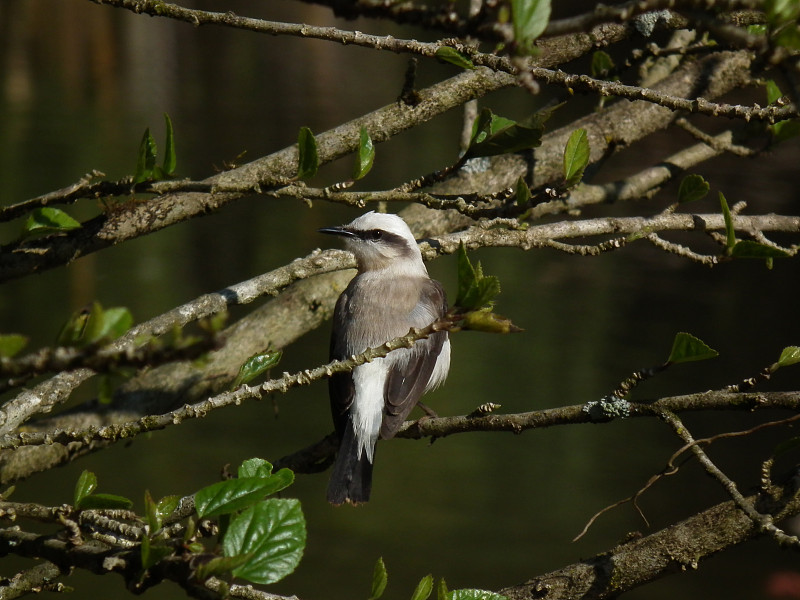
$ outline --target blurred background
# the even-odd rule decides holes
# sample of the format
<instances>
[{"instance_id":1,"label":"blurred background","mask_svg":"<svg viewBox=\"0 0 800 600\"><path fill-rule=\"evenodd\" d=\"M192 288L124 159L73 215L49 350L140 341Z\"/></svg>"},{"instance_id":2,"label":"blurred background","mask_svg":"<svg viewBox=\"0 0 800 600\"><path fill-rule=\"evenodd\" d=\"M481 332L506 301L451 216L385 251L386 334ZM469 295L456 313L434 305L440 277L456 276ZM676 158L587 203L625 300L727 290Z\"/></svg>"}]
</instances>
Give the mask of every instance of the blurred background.
<instances>
[{"instance_id":1,"label":"blurred background","mask_svg":"<svg viewBox=\"0 0 800 600\"><path fill-rule=\"evenodd\" d=\"M94 168L114 179L133 173L141 134L148 126L163 149L165 111L175 126L179 175L202 179L232 160L246 162L295 143L301 125L317 133L397 100L408 57L327 43L176 23L100 6L85 0L1 0L0 5L0 204L11 204L69 185ZM626 505L601 517L580 543L569 542L596 511L637 491L681 444L664 423L640 419L595 426L570 426L523 433L458 435L435 442L398 440L380 445L372 500L367 506L332 508L324 500L328 474L300 476L288 493L301 499L308 524L308 547L298 570L269 591L327 600L368 597L374 562L382 556L390 573L386 598L407 598L424 574L445 578L450 588L499 589L609 549L634 530L649 533L726 499L722 489L692 462L647 492L641 500L650 528ZM797 310L799 261L777 261L770 271L759 261L738 261L709 269L639 244L592 259L549 251L483 250L473 255L504 287L496 311L512 318L526 332L504 337L467 332L454 336L450 381L426 401L442 415L464 414L489 401L510 413L581 403L602 398L634 370L664 362L676 331L694 333L721 353L716 360L677 366L635 391L640 399L712 389L743 380L775 361L784 346L800 344ZM0 331L28 334L33 348L51 343L71 312L97 299L105 306L128 306L139 323L200 295L271 270L330 242L315 230L352 220L359 212L336 206L252 198L226 206L222 211L0 287ZM321 382L283 397L216 412L207 418L136 439L19 484L14 500L67 503L82 469L95 471L103 491L140 499L147 488L154 497L190 493L218 479L221 467L255 456L273 460L316 441L331 430L326 384ZM699 571L672 576L626 595L630 598L766 598L770 576L797 569L797 555L758 540L700 564ZM692 211L718 212L717 191L759 213L797 214L800 147L795 139L767 157L717 159L696 169L712 184L712 194ZM462 116L454 111L378 147L375 166L361 188L384 189L452 162L457 155ZM373 22L336 22L328 10L285 0L208 2L190 6L267 18L432 40L430 33ZM714 444L709 454L745 490L758 483L760 462L792 431L769 429L755 435ZM597 182L622 178L690 143L686 133L671 130L615 155ZM685 416L694 437L753 426L780 414L712 413ZM326 362L329 331L327 325L286 350L280 370L294 371ZM519 90L508 90L481 101L499 114L521 119L546 102L556 90L534 98ZM124 592L122 579L75 573L67 581L83 599ZM597 207L583 214L656 214L676 198L673 185L654 198L631 207ZM429 265L431 274L455 295L455 259L447 256ZM419 87L458 73L455 67L422 61L419 68ZM764 389L800 389L800 368L782 370ZM325 186L347 177L350 161L324 167L315 182ZM149 598L181 598L184 591L168 583L147 592ZM98 206L86 201L66 210L79 220L97 214ZM25 561L10 557L0 560L0 576L12 576ZM0 228L3 244L16 237L22 225L15 221ZM684 236L698 247L709 251L708 242ZM556 126L570 120L569 112L556 116ZM747 98L764 104L762 89ZM556 8L563 14L574 10L565 1ZM78 396L93 397L93 382Z\"/></svg>"}]
</instances>

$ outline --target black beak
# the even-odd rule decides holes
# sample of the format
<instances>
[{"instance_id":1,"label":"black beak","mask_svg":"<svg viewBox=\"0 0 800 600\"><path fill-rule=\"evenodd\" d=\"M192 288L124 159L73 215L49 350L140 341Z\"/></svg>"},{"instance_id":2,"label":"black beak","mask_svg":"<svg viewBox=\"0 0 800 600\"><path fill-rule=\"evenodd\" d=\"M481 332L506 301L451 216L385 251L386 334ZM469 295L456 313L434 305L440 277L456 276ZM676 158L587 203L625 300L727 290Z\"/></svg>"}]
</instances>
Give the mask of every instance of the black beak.
<instances>
[{"instance_id":1,"label":"black beak","mask_svg":"<svg viewBox=\"0 0 800 600\"><path fill-rule=\"evenodd\" d=\"M322 228L318 230L321 233L336 235L347 237L358 237L354 233L348 230L343 227L331 227L327 228Z\"/></svg>"}]
</instances>

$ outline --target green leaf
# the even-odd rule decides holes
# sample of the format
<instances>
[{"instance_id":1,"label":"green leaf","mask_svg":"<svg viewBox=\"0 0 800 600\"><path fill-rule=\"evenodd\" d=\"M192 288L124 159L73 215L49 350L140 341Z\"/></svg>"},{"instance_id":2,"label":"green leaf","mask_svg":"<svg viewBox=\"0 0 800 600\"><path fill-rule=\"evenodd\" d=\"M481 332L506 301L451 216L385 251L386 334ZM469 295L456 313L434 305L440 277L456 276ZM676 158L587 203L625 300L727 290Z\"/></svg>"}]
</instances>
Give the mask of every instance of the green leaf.
<instances>
[{"instance_id":1,"label":"green leaf","mask_svg":"<svg viewBox=\"0 0 800 600\"><path fill-rule=\"evenodd\" d=\"M781 367L789 366L800 362L800 347L796 346L790 346L783 349L777 364Z\"/></svg>"},{"instance_id":2,"label":"green leaf","mask_svg":"<svg viewBox=\"0 0 800 600\"><path fill-rule=\"evenodd\" d=\"M522 329L513 324L510 319L497 314L488 309L481 310L472 310L463 315L462 328L466 330L479 331L490 333L497 333L502 334L513 333L522 331Z\"/></svg>"},{"instance_id":3,"label":"green leaf","mask_svg":"<svg viewBox=\"0 0 800 600\"><path fill-rule=\"evenodd\" d=\"M420 580L410 599L413 600L428 600L432 592L434 579L430 573Z\"/></svg>"},{"instance_id":4,"label":"green leaf","mask_svg":"<svg viewBox=\"0 0 800 600\"><path fill-rule=\"evenodd\" d=\"M547 26L551 11L551 0L511 0L514 39L523 53L527 53L532 50L534 41L543 33Z\"/></svg>"},{"instance_id":5,"label":"green leaf","mask_svg":"<svg viewBox=\"0 0 800 600\"><path fill-rule=\"evenodd\" d=\"M237 476L240 478L255 477L267 478L271 476L273 467L271 463L263 459L257 458L244 460L238 469Z\"/></svg>"},{"instance_id":6,"label":"green leaf","mask_svg":"<svg viewBox=\"0 0 800 600\"><path fill-rule=\"evenodd\" d=\"M47 234L59 232L64 232L80 228L81 224L65 212L59 209L50 207L44 207L36 209L30 213L23 227L22 238L40 234Z\"/></svg>"},{"instance_id":7,"label":"green leaf","mask_svg":"<svg viewBox=\"0 0 800 600\"><path fill-rule=\"evenodd\" d=\"M245 362L240 368L239 372L230 389L237 388L244 384L248 383L266 371L276 366L280 361L282 357L282 351L268 350L267 352L255 354L249 358Z\"/></svg>"},{"instance_id":8,"label":"green leaf","mask_svg":"<svg viewBox=\"0 0 800 600\"><path fill-rule=\"evenodd\" d=\"M784 95L778 86L775 81L770 79L766 81L765 88L766 86L767 103L768 105L774 103L784 96Z\"/></svg>"},{"instance_id":9,"label":"green leaf","mask_svg":"<svg viewBox=\"0 0 800 600\"><path fill-rule=\"evenodd\" d=\"M151 495L149 490L145 490L144 499L145 513L146 521L149 527L150 536L161 529L161 520L156 509L156 504Z\"/></svg>"},{"instance_id":10,"label":"green leaf","mask_svg":"<svg viewBox=\"0 0 800 600\"><path fill-rule=\"evenodd\" d=\"M93 492L97 486L97 479L95 474L87 470L84 470L79 477L74 492L74 505L78 506L82 500Z\"/></svg>"},{"instance_id":11,"label":"green leaf","mask_svg":"<svg viewBox=\"0 0 800 600\"><path fill-rule=\"evenodd\" d=\"M449 600L507 600L507 597L493 592L474 589L462 589L458 590L453 590L449 596Z\"/></svg>"},{"instance_id":12,"label":"green leaf","mask_svg":"<svg viewBox=\"0 0 800 600\"><path fill-rule=\"evenodd\" d=\"M249 555L243 555L227 557L215 557L204 563L201 563L197 568L195 574L198 580L203 581L213 576L225 576L231 573L238 567L247 563L253 557Z\"/></svg>"},{"instance_id":13,"label":"green leaf","mask_svg":"<svg viewBox=\"0 0 800 600\"><path fill-rule=\"evenodd\" d=\"M772 132L774 142L778 143L800 136L800 119L791 119L777 122L769 126Z\"/></svg>"},{"instance_id":14,"label":"green leaf","mask_svg":"<svg viewBox=\"0 0 800 600\"><path fill-rule=\"evenodd\" d=\"M180 497L176 495L171 495L161 498L156 505L156 511L158 516L162 523L169 516L177 509L180 503Z\"/></svg>"},{"instance_id":15,"label":"green leaf","mask_svg":"<svg viewBox=\"0 0 800 600\"><path fill-rule=\"evenodd\" d=\"M162 527L164 519L175 511L179 504L180 498L174 495L165 497L157 502L154 501L148 490L146 489L144 499L146 520L149 526L151 535L158 531Z\"/></svg>"},{"instance_id":16,"label":"green leaf","mask_svg":"<svg viewBox=\"0 0 800 600\"><path fill-rule=\"evenodd\" d=\"M680 184L678 192L678 203L684 203L699 200L706 196L710 189L710 185L701 175L695 174L690 174L683 178Z\"/></svg>"},{"instance_id":17,"label":"green leaf","mask_svg":"<svg viewBox=\"0 0 800 600\"><path fill-rule=\"evenodd\" d=\"M766 13L768 22L774 26L778 26L796 20L800 15L800 4L795 0L766 0L764 9Z\"/></svg>"},{"instance_id":18,"label":"green leaf","mask_svg":"<svg viewBox=\"0 0 800 600\"><path fill-rule=\"evenodd\" d=\"M358 180L364 177L371 169L373 165L375 154L374 144L366 128L362 126L360 130L359 148L355 165L353 171L353 179Z\"/></svg>"},{"instance_id":19,"label":"green leaf","mask_svg":"<svg viewBox=\"0 0 800 600\"><path fill-rule=\"evenodd\" d=\"M614 70L615 64L609 54L601 50L593 52L590 68L590 73L593 78L604 78L608 76L610 72Z\"/></svg>"},{"instance_id":20,"label":"green leaf","mask_svg":"<svg viewBox=\"0 0 800 600\"><path fill-rule=\"evenodd\" d=\"M785 47L792 50L800 50L800 27L795 23L787 23L779 29L774 38L775 45Z\"/></svg>"},{"instance_id":21,"label":"green leaf","mask_svg":"<svg viewBox=\"0 0 800 600\"><path fill-rule=\"evenodd\" d=\"M765 259L789 257L790 254L778 248L750 240L743 240L736 243L730 251L730 256L738 258L746 258Z\"/></svg>"},{"instance_id":22,"label":"green leaf","mask_svg":"<svg viewBox=\"0 0 800 600\"><path fill-rule=\"evenodd\" d=\"M104 310L98 302L95 302L90 313L89 319L84 332L83 339L83 343L89 344L104 341L109 341L118 338L129 330L133 323L133 319L132 315L128 309L124 307L114 307Z\"/></svg>"},{"instance_id":23,"label":"green leaf","mask_svg":"<svg viewBox=\"0 0 800 600\"><path fill-rule=\"evenodd\" d=\"M516 186L516 202L518 207L523 208L527 207L531 198L531 191L524 178L520 176L517 181Z\"/></svg>"},{"instance_id":24,"label":"green leaf","mask_svg":"<svg viewBox=\"0 0 800 600\"><path fill-rule=\"evenodd\" d=\"M234 569L234 575L259 584L269 584L277 581L294 571L302 556L305 547L306 537L305 521L299 501L295 499L269 499L248 508L232 520L223 540L223 551L226 556L248 555L252 556L246 563Z\"/></svg>"},{"instance_id":25,"label":"green leaf","mask_svg":"<svg viewBox=\"0 0 800 600\"><path fill-rule=\"evenodd\" d=\"M177 160L175 148L173 126L170 118L168 114L164 113L166 132L166 137L165 150L162 169L166 175L170 175L174 173L177 165Z\"/></svg>"},{"instance_id":26,"label":"green leaf","mask_svg":"<svg viewBox=\"0 0 800 600\"><path fill-rule=\"evenodd\" d=\"M301 127L298 138L298 148L299 152L298 169L297 179L307 179L316 175L318 169L319 163L316 140L311 130L307 127Z\"/></svg>"},{"instance_id":27,"label":"green leaf","mask_svg":"<svg viewBox=\"0 0 800 600\"><path fill-rule=\"evenodd\" d=\"M378 600L383 594L386 588L388 581L388 573L383 560L381 556L376 563L373 570L371 593L369 600Z\"/></svg>"},{"instance_id":28,"label":"green leaf","mask_svg":"<svg viewBox=\"0 0 800 600\"><path fill-rule=\"evenodd\" d=\"M767 32L767 26L764 24L753 24L747 26L747 33L751 35L758 36L765 35Z\"/></svg>"},{"instance_id":29,"label":"green leaf","mask_svg":"<svg viewBox=\"0 0 800 600\"><path fill-rule=\"evenodd\" d=\"M81 510L90 509L129 509L133 506L133 502L129 499L118 495L101 493L102 494L91 494L85 497L78 503L76 507Z\"/></svg>"},{"instance_id":30,"label":"green leaf","mask_svg":"<svg viewBox=\"0 0 800 600\"><path fill-rule=\"evenodd\" d=\"M155 174L157 147L156 143L148 127L144 133L139 148L136 169L134 176L134 184L143 182L154 178Z\"/></svg>"},{"instance_id":31,"label":"green leaf","mask_svg":"<svg viewBox=\"0 0 800 600\"><path fill-rule=\"evenodd\" d=\"M719 192L719 198L720 202L725 225L726 237L726 246L729 251L735 246L736 242L735 232L734 230L732 216L725 197L722 192Z\"/></svg>"},{"instance_id":32,"label":"green leaf","mask_svg":"<svg viewBox=\"0 0 800 600\"><path fill-rule=\"evenodd\" d=\"M0 334L0 357L11 358L20 352L28 343L28 339L26 336L19 334Z\"/></svg>"},{"instance_id":33,"label":"green leaf","mask_svg":"<svg viewBox=\"0 0 800 600\"><path fill-rule=\"evenodd\" d=\"M441 577L437 584L437 600L448 600L449 594L448 588L445 579Z\"/></svg>"},{"instance_id":34,"label":"green leaf","mask_svg":"<svg viewBox=\"0 0 800 600\"><path fill-rule=\"evenodd\" d=\"M483 109L473 125L473 133L470 144L465 154L466 158L484 157L516 152L536 147L541 146L541 137L544 130L542 117L534 115L531 119L518 123L512 120L495 115L488 109Z\"/></svg>"},{"instance_id":35,"label":"green leaf","mask_svg":"<svg viewBox=\"0 0 800 600\"><path fill-rule=\"evenodd\" d=\"M476 68L472 62L468 57L449 46L442 46L436 50L435 57L441 60L455 65L463 69L470 70Z\"/></svg>"},{"instance_id":36,"label":"green leaf","mask_svg":"<svg viewBox=\"0 0 800 600\"><path fill-rule=\"evenodd\" d=\"M679 332L674 339L672 348L667 363L674 364L685 362L704 360L718 356L718 352L707 345L701 340L687 333Z\"/></svg>"},{"instance_id":37,"label":"green leaf","mask_svg":"<svg viewBox=\"0 0 800 600\"><path fill-rule=\"evenodd\" d=\"M590 151L587 133L585 129L580 128L572 132L565 148L563 158L564 176L567 187L571 187L577 184L581 179L590 157Z\"/></svg>"},{"instance_id":38,"label":"green leaf","mask_svg":"<svg viewBox=\"0 0 800 600\"><path fill-rule=\"evenodd\" d=\"M147 535L142 538L140 550L141 554L142 566L144 569L148 569L155 565L164 558L172 554L172 549L166 545L160 544L153 544Z\"/></svg>"},{"instance_id":39,"label":"green leaf","mask_svg":"<svg viewBox=\"0 0 800 600\"><path fill-rule=\"evenodd\" d=\"M458 255L458 293L455 305L468 311L477 310L490 303L500 292L499 280L492 276L484 276L480 262L474 268L466 253L466 248L462 243L459 248Z\"/></svg>"},{"instance_id":40,"label":"green leaf","mask_svg":"<svg viewBox=\"0 0 800 600\"><path fill-rule=\"evenodd\" d=\"M84 308L72 314L62 328L57 338L57 344L67 346L78 345L82 343L85 331L91 317L92 309L88 309Z\"/></svg>"},{"instance_id":41,"label":"green leaf","mask_svg":"<svg viewBox=\"0 0 800 600\"><path fill-rule=\"evenodd\" d=\"M800 119L790 119L777 122L768 126L773 136L773 142L778 143L800 135ZM773 104L785 96L773 79L766 82L766 88L767 104Z\"/></svg>"},{"instance_id":42,"label":"green leaf","mask_svg":"<svg viewBox=\"0 0 800 600\"><path fill-rule=\"evenodd\" d=\"M257 502L269 495L281 490L293 483L294 475L289 469L282 469L267 478L261 477L251 477L232 479L216 483L201 489L195 495L195 505L198 516L205 517L231 513L240 510Z\"/></svg>"}]
</instances>

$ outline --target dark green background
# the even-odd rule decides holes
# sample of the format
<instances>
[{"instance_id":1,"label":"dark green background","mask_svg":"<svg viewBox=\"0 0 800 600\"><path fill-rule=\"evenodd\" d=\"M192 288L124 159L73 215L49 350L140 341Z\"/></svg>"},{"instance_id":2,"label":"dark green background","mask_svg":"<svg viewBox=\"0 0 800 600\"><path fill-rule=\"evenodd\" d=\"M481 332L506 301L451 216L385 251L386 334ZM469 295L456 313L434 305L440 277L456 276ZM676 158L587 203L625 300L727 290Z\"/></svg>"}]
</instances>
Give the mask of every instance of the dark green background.
<instances>
[{"instance_id":1,"label":"dark green background","mask_svg":"<svg viewBox=\"0 0 800 600\"><path fill-rule=\"evenodd\" d=\"M407 57L324 43L174 23L74 0L3 0L0 4L0 203L11 204L67 185L96 168L113 180L133 172L139 139L148 125L163 149L163 112L169 112L175 126L179 176L203 178L246 149L248 161L294 143L301 125L318 133L397 99ZM497 589L611 548L631 531L650 532L725 499L725 493L693 463L651 489L640 502L652 526L649 530L629 506L603 516L580 543L569 542L594 512L638 490L681 444L663 423L640 419L597 426L583 425L512 434L460 434L434 443L398 440L380 445L372 501L362 508L332 508L323 501L328 475L300 476L289 493L301 499L308 521L308 548L298 571L271 590L309 600L367 598L374 561L382 555L390 572L387 598L406 598L426 573L446 577L449 586ZM502 404L502 412L517 412L598 400L632 371L664 361L676 331L690 331L721 352L716 360L679 366L637 389L636 398L701 391L741 381L775 360L785 345L800 344L797 310L798 260L778 261L771 272L759 260L728 263L711 270L640 243L594 259L568 256L552 251L486 250L473 254L504 286L497 308L526 330L508 338L466 332L453 337L453 363L448 384L426 400L442 415L467 413L486 401ZM311 209L298 202L251 197L209 216L106 250L68 266L0 286L0 331L31 334L33 346L50 344L70 312L97 298L106 306L126 305L141 322L199 295L254 276L332 242L315 230L351 220L359 212L318 203ZM74 482L83 468L97 472L101 490L140 499L146 487L155 496L190 493L217 479L221 466L254 456L275 459L313 442L331 430L326 385L321 382L274 399L281 411L276 418L270 400L219 411L207 418L146 436L19 484L15 498L57 504L70 501ZM761 598L770 572L796 567L797 556L761 540L701 564L699 572L672 577L630 594L629 598ZM697 169L732 203L747 201L752 212L797 213L798 145L795 140L768 157L717 159ZM383 189L455 160L461 117L455 111L377 147L375 167L360 189ZM792 432L769 430L747 438L715 444L710 454L745 489L758 482L758 465L775 443ZM328 10L291 2L196 2L195 6L281 20L336 25ZM658 135L613 157L601 181L623 177L691 142L684 132ZM327 358L326 326L287 349L281 371L321 365ZM750 426L773 415L713 413L685 419L696 437ZM509 117L523 117L546 101L512 89L482 102ZM124 592L121 579L76 573L67 581L82 599ZM674 186L655 199L633 207L593 208L583 215L657 213L676 198ZM455 294L455 258L445 257L430 265L431 273ZM455 67L422 61L421 85L457 73ZM325 186L348 176L350 161L323 168L315 182ZM798 389L800 370L785 369L765 389ZM169 583L147 593L149 598L180 598L184 593ZM390 31L384 23L348 22L339 26L380 33ZM96 214L97 207L88 200L68 211L79 219ZM0 575L11 576L23 561L9 557L0 562ZM707 239L677 236L700 250L713 251ZM0 227L3 242L15 238L20 222ZM426 38L425 32L392 29L394 36ZM699 212L719 211L714 199L693 206ZM743 100L765 103L757 91ZM80 397L92 396L94 384L87 384Z\"/></svg>"}]
</instances>

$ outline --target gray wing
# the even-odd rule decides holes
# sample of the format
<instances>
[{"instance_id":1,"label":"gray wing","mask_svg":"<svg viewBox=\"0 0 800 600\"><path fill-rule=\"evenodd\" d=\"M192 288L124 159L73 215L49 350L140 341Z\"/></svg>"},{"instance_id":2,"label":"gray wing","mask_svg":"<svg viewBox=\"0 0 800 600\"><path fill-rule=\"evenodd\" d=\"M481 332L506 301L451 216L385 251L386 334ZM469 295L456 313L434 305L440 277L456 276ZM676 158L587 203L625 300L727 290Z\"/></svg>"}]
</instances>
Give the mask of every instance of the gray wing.
<instances>
[{"instance_id":1,"label":"gray wing","mask_svg":"<svg viewBox=\"0 0 800 600\"><path fill-rule=\"evenodd\" d=\"M336 373L328 379L331 411L336 431L341 440L347 420L348 411L353 402L355 393L352 372ZM334 319L334 325L331 338L330 349L330 360L342 360L348 358L343 332L341 330L344 319ZM340 315L346 310L350 292L349 286L339 298L335 310L335 314Z\"/></svg>"},{"instance_id":2,"label":"gray wing","mask_svg":"<svg viewBox=\"0 0 800 600\"><path fill-rule=\"evenodd\" d=\"M379 437L386 439L393 437L408 415L423 395L442 349L448 338L448 332L442 331L434 334L428 338L417 342L412 349L395 351L396 356L406 352L407 362L400 357L390 369L385 388L384 414ZM426 309L437 318L443 316L447 311L447 302L443 288L437 281L429 280L429 285L423 286L420 302L427 303ZM413 324L417 327L427 326L434 318L428 318L428 322Z\"/></svg>"}]
</instances>

